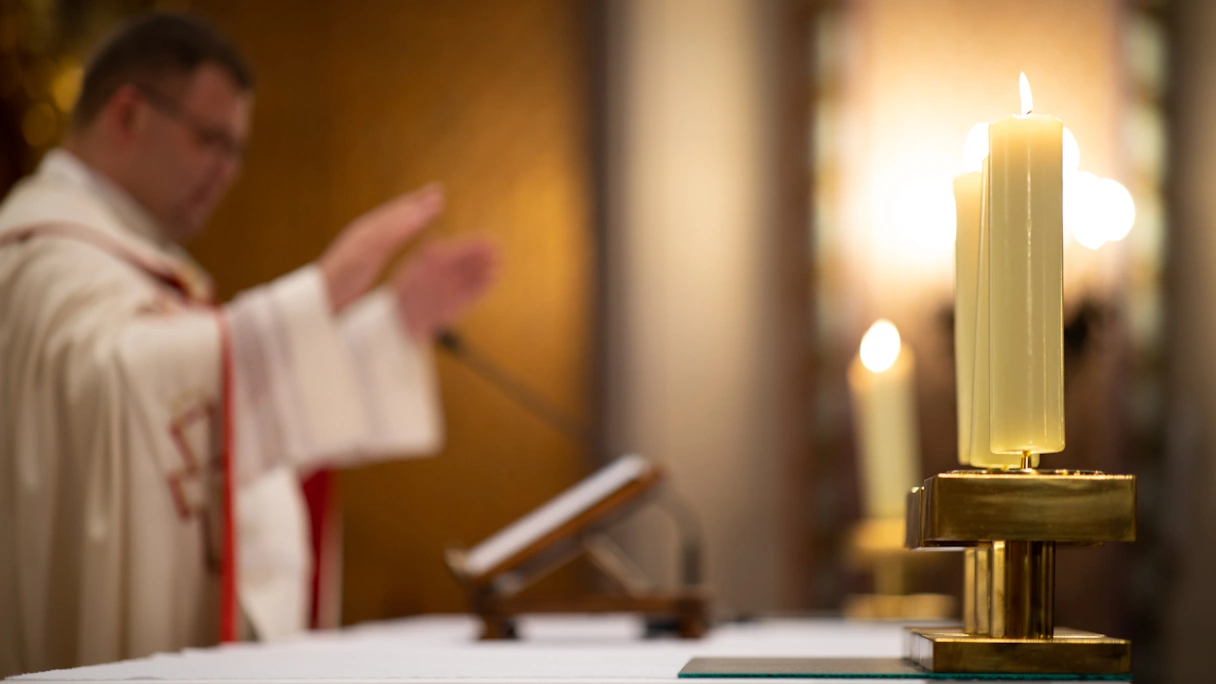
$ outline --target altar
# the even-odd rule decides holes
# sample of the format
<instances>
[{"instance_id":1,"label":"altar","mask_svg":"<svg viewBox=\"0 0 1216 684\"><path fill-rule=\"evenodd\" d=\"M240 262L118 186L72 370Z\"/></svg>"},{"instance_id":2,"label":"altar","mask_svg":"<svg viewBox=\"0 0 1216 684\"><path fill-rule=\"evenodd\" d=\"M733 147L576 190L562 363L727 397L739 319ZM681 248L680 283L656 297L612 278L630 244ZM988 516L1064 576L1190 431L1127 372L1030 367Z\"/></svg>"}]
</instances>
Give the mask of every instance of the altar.
<instances>
[{"instance_id":1,"label":"altar","mask_svg":"<svg viewBox=\"0 0 1216 684\"><path fill-rule=\"evenodd\" d=\"M542 682L546 684L584 684L596 682L675 683L682 668L693 657L757 657L900 658L906 631L899 623L845 621L837 619L776 619L720 624L702 640L644 639L642 620L628 616L540 616L521 619L519 641L479 641L480 621L468 615L441 615L362 625L337 632L321 632L271 644L237 644L154 656L123 662L25 675L5 680L23 684L128 682L133 681L255 683L437 683ZM815 679L822 682L867 681L854 679ZM743 680L717 679L724 683Z\"/></svg>"}]
</instances>

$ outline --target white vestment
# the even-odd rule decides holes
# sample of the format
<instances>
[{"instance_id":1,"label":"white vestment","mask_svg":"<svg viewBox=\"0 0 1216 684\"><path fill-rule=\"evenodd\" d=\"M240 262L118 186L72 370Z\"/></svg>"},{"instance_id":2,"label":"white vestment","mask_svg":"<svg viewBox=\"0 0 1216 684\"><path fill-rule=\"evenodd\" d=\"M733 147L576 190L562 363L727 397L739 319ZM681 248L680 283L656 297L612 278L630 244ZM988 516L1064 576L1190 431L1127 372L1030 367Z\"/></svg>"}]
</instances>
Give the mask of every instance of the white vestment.
<instances>
[{"instance_id":1,"label":"white vestment","mask_svg":"<svg viewBox=\"0 0 1216 684\"><path fill-rule=\"evenodd\" d=\"M274 637L303 627L311 568L298 474L318 467L433 452L439 448L442 429L429 350L405 336L390 293L375 290L334 318L318 269L310 266L242 294L225 307L208 306L209 282L183 252L160 239L151 219L129 196L64 150L56 150L0 204L0 676L108 661L216 643L222 614L232 620L234 595L260 636Z\"/></svg>"}]
</instances>

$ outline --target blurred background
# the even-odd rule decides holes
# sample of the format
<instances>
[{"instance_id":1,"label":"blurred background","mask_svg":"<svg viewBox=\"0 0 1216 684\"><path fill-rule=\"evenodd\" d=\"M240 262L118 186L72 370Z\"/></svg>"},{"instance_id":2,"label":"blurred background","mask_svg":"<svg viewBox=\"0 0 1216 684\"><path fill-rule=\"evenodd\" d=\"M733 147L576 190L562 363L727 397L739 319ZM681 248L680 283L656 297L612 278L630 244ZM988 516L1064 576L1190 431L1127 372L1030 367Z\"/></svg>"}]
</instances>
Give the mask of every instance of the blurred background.
<instances>
[{"instance_id":1,"label":"blurred background","mask_svg":"<svg viewBox=\"0 0 1216 684\"><path fill-rule=\"evenodd\" d=\"M1216 5L1202 0L461 0L261 1L3 0L0 4L0 190L30 171L63 134L88 51L120 19L151 7L198 13L228 32L244 50L258 77L253 137L242 178L192 251L211 272L224 299L314 259L346 222L383 200L433 179L445 182L450 206L431 234L489 233L506 253L503 281L458 331L484 359L578 424L586 436L570 435L451 355L438 356L449 441L439 458L374 465L342 473L344 556L342 621L350 623L466 608L442 561L445 546L474 544L623 452L639 452L662 463L701 519L708 580L720 617L838 612L847 595L870 590L870 579L847 562L849 531L862 515L864 496L846 369L873 320L891 319L915 358L916 470L925 476L957 466L952 292L954 213L951 180L974 164L963 153L972 126L1017 112L1019 71L1027 73L1038 111L1061 118L1077 140L1078 170L1122 185L1135 211L1109 217L1111 202L1073 190L1065 240L1066 452L1045 457L1044 466L1137 474L1140 527L1136 544L1060 552L1056 623L1133 639L1138 681L1201 681L1216 635L1216 242ZM619 530L620 541L656 579L675 582L676 534L663 516L645 511ZM596 583L591 569L576 563L543 582L537 593L576 591ZM958 594L962 561L947 561L917 579L922 590Z\"/></svg>"}]
</instances>

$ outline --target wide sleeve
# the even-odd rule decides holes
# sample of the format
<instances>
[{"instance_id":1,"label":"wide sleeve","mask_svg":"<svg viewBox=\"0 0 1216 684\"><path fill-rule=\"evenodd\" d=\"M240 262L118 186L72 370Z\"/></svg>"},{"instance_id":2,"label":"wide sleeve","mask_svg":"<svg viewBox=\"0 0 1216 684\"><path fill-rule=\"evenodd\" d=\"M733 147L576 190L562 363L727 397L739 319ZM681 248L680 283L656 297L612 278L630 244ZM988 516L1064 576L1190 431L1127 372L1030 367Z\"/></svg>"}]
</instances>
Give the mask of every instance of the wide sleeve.
<instances>
[{"instance_id":1,"label":"wide sleeve","mask_svg":"<svg viewBox=\"0 0 1216 684\"><path fill-rule=\"evenodd\" d=\"M352 361L361 400L367 411L368 431L362 445L362 453L372 457L421 455L437 451L442 447L443 425L430 345L420 345L407 336L392 294L383 288L372 292L351 306L344 314L340 324L345 345Z\"/></svg>"},{"instance_id":2,"label":"wide sleeve","mask_svg":"<svg viewBox=\"0 0 1216 684\"><path fill-rule=\"evenodd\" d=\"M378 291L353 304L340 318L332 315L320 272L311 265L242 295L225 307L233 371L231 394L235 446L242 480L283 464L302 470L386 457L398 457L434 451L440 445L441 423L429 350L411 341L403 332L390 295Z\"/></svg>"}]
</instances>

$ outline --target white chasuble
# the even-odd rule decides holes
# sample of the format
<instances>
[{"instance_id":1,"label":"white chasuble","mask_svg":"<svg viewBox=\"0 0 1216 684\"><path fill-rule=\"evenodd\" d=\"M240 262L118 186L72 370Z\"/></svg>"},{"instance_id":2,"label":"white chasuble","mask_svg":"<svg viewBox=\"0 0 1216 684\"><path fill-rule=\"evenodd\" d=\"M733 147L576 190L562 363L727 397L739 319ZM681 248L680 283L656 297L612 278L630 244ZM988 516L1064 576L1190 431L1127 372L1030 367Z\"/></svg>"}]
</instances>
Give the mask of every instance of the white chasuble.
<instances>
[{"instance_id":1,"label":"white chasuble","mask_svg":"<svg viewBox=\"0 0 1216 684\"><path fill-rule=\"evenodd\" d=\"M299 476L316 468L435 452L442 430L429 349L406 337L390 293L375 290L335 319L318 270L310 266L242 294L223 308L210 306L208 280L178 248L162 242L147 215L125 194L64 150L54 150L0 206L0 676L96 663L209 644L233 632L241 610L260 636L271 639L304 628L312 569Z\"/></svg>"}]
</instances>

